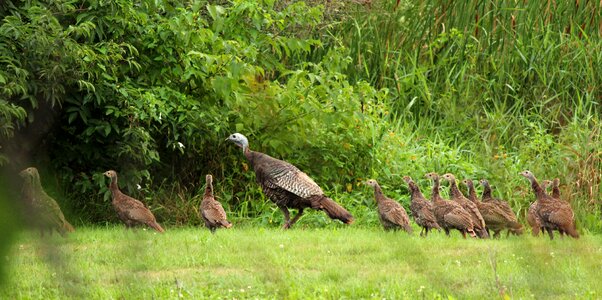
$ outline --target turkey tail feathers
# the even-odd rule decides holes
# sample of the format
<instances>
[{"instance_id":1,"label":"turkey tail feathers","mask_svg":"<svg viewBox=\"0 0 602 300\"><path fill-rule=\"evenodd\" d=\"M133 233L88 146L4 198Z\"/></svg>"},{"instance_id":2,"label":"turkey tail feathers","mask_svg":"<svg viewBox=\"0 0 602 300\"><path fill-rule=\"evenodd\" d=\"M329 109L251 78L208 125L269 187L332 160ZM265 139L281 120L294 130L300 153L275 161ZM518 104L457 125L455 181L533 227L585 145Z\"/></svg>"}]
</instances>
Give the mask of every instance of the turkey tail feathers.
<instances>
[{"instance_id":1,"label":"turkey tail feathers","mask_svg":"<svg viewBox=\"0 0 602 300\"><path fill-rule=\"evenodd\" d=\"M221 225L226 228L230 228L232 227L232 223L225 220L223 220L222 222L221 220Z\"/></svg>"},{"instance_id":2,"label":"turkey tail feathers","mask_svg":"<svg viewBox=\"0 0 602 300\"><path fill-rule=\"evenodd\" d=\"M487 228L483 228L478 230L478 234L479 238L485 239L483 238L489 238L489 235L486 229Z\"/></svg>"},{"instance_id":3,"label":"turkey tail feathers","mask_svg":"<svg viewBox=\"0 0 602 300\"><path fill-rule=\"evenodd\" d=\"M569 228L567 228L566 233L572 237L578 239L580 236L578 232L576 230L574 226L569 226Z\"/></svg>"},{"instance_id":4,"label":"turkey tail feathers","mask_svg":"<svg viewBox=\"0 0 602 300\"><path fill-rule=\"evenodd\" d=\"M164 231L164 230L156 221L152 221L146 224L151 227L157 231L161 233L165 232Z\"/></svg>"},{"instance_id":5,"label":"turkey tail feathers","mask_svg":"<svg viewBox=\"0 0 602 300\"><path fill-rule=\"evenodd\" d=\"M354 220L353 216L344 208L329 198L324 196L320 196L319 203L319 208L324 210L328 215L332 219L337 219L341 221L346 224L351 224Z\"/></svg>"},{"instance_id":6,"label":"turkey tail feathers","mask_svg":"<svg viewBox=\"0 0 602 300\"><path fill-rule=\"evenodd\" d=\"M69 222L65 221L63 225L63 228L68 232L74 232L75 230L74 228Z\"/></svg>"}]
</instances>

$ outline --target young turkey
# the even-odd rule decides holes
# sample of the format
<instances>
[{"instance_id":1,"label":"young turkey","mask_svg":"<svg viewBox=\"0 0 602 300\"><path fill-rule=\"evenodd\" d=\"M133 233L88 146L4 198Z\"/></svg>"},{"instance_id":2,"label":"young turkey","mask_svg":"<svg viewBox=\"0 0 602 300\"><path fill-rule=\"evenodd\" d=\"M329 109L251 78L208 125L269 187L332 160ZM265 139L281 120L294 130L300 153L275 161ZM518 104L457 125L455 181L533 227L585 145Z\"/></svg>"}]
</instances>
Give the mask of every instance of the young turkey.
<instances>
[{"instance_id":1,"label":"young turkey","mask_svg":"<svg viewBox=\"0 0 602 300\"><path fill-rule=\"evenodd\" d=\"M502 207L496 205L492 202L483 202L478 200L474 186L473 181L469 179L464 179L463 182L468 188L468 199L474 203L475 203L481 214L484 220L488 230L492 230L494 233L493 238L499 238L501 230L507 229L507 238L510 233L518 235L522 234L523 230L521 225L512 211L510 212L505 211Z\"/></svg>"},{"instance_id":2,"label":"young turkey","mask_svg":"<svg viewBox=\"0 0 602 300\"><path fill-rule=\"evenodd\" d=\"M21 171L19 174L23 179L22 194L23 199L31 208L34 215L32 219L34 224L40 231L41 236L44 236L45 231L48 231L51 236L54 230L55 230L64 237L67 232L73 232L74 230L73 226L66 220L59 206L55 200L46 194L41 184L40 177L37 169L32 166Z\"/></svg>"},{"instance_id":3,"label":"young turkey","mask_svg":"<svg viewBox=\"0 0 602 300\"><path fill-rule=\"evenodd\" d=\"M551 239L553 239L553 230L558 230L562 233L566 233L574 238L579 238L579 234L576 230L574 220L574 215L569 203L554 198L546 194L545 192L539 184L536 178L530 171L526 170L519 174L523 176L529 180L534 193L538 202L536 211L541 221L542 225L548 233Z\"/></svg>"},{"instance_id":4,"label":"young turkey","mask_svg":"<svg viewBox=\"0 0 602 300\"><path fill-rule=\"evenodd\" d=\"M120 220L129 228L130 228L139 224L145 224L150 227L161 233L165 230L157 223L155 217L149 209L145 207L143 203L138 200L124 194L119 190L118 183L117 172L113 170L109 170L104 173L104 175L112 179L109 186L112 196L112 204Z\"/></svg>"},{"instance_id":5,"label":"young turkey","mask_svg":"<svg viewBox=\"0 0 602 300\"><path fill-rule=\"evenodd\" d=\"M456 202L444 200L439 194L440 185L438 173L437 175L435 172L424 175L429 179L433 181L433 184L431 197L433 204L433 212L439 226L443 228L448 237L451 229L456 229L461 232L461 233L465 239L467 231L472 237L476 237L472 220L470 214Z\"/></svg>"},{"instance_id":6,"label":"young turkey","mask_svg":"<svg viewBox=\"0 0 602 300\"><path fill-rule=\"evenodd\" d=\"M435 217L433 213L433 206L432 202L428 201L421 192L417 184L408 176L404 176L403 179L408 185L411 195L411 199L410 210L415 221L418 225L422 227L420 234L420 236L427 236L429 231L433 229L441 230L441 228L437 222Z\"/></svg>"},{"instance_id":7,"label":"young turkey","mask_svg":"<svg viewBox=\"0 0 602 300\"><path fill-rule=\"evenodd\" d=\"M234 133L226 139L241 147L245 156L252 166L255 172L257 181L260 185L265 195L281 209L285 218L285 222L283 228L288 229L300 218L303 213L305 208L309 208L325 211L331 219L337 219L346 224L351 224L354 220L352 215L348 211L328 197L326 197L320 187L306 174L290 163L272 157L266 154L250 150L247 138L243 135L239 133ZM298 213L292 220L290 219L289 208L298 209Z\"/></svg>"},{"instance_id":8,"label":"young turkey","mask_svg":"<svg viewBox=\"0 0 602 300\"><path fill-rule=\"evenodd\" d=\"M228 228L233 227L231 223L227 221L226 214L220 202L216 201L213 194L213 186L212 182L213 180L212 175L206 175L206 187L202 202L201 201L200 210L206 227L213 233L215 233L215 230L219 227L223 227Z\"/></svg>"},{"instance_id":9,"label":"young turkey","mask_svg":"<svg viewBox=\"0 0 602 300\"><path fill-rule=\"evenodd\" d=\"M376 180L371 179L366 182L367 185L374 188L374 194L378 209L380 221L385 230L395 230L402 229L411 234L413 230L409 222L409 218L404 208L397 202L385 196L384 195L380 186Z\"/></svg>"},{"instance_id":10,"label":"young turkey","mask_svg":"<svg viewBox=\"0 0 602 300\"><path fill-rule=\"evenodd\" d=\"M540 232L544 231L541 220L537 212L539 202L536 199L529 207L527 215L527 221L531 228L533 236L538 236ZM541 186L541 187L545 194L546 189L552 185L552 181L548 180L543 180Z\"/></svg>"},{"instance_id":11,"label":"young turkey","mask_svg":"<svg viewBox=\"0 0 602 300\"><path fill-rule=\"evenodd\" d=\"M475 203L474 203L469 200L462 194L458 188L456 180L454 175L450 173L446 173L442 177L449 182L451 200L456 202L462 206L469 214L472 220L474 226L474 230L480 238L488 238L489 236L488 231L487 233L485 222Z\"/></svg>"}]
</instances>

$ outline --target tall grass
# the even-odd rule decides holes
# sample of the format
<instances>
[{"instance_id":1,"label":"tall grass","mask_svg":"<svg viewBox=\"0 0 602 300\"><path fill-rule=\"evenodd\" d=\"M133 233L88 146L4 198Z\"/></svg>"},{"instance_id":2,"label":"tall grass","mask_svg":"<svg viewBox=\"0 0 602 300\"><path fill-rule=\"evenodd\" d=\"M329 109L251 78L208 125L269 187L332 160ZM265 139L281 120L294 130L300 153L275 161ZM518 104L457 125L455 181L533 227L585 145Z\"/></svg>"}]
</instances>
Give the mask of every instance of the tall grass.
<instances>
[{"instance_id":1,"label":"tall grass","mask_svg":"<svg viewBox=\"0 0 602 300\"><path fill-rule=\"evenodd\" d=\"M323 39L347 47L353 63L346 71L351 81L366 80L376 87L388 89L390 116L384 116L391 124L386 132L375 132L373 155L374 169L372 176L381 177L393 192L398 191L403 173L421 177L425 171L455 172L462 176L489 178L496 185L498 196L508 199L522 216L532 198L525 181L516 175L521 169L532 169L541 179L561 177L563 197L572 203L585 227L598 231L602 229L600 219L602 187L602 139L601 134L602 94L602 4L597 1L437 1L380 1L368 6L347 7L347 15L331 26Z\"/></svg>"}]
</instances>

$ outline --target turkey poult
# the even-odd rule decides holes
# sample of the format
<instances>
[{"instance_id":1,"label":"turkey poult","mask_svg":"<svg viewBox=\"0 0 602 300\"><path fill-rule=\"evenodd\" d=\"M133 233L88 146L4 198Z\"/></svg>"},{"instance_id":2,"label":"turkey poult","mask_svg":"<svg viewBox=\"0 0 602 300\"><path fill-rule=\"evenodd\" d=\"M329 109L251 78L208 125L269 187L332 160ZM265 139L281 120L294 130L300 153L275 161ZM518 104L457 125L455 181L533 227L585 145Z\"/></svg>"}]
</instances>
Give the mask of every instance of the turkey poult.
<instances>
[{"instance_id":1,"label":"turkey poult","mask_svg":"<svg viewBox=\"0 0 602 300\"><path fill-rule=\"evenodd\" d=\"M470 179L464 179L463 182L468 188L468 199L476 204L486 224L487 230L490 230L494 232L493 238L499 238L501 230L507 229L506 238L511 233L518 235L523 234L523 228L512 211L508 212L504 210L501 206L496 205L492 202L481 202L477 197L473 181Z\"/></svg>"},{"instance_id":2,"label":"turkey poult","mask_svg":"<svg viewBox=\"0 0 602 300\"><path fill-rule=\"evenodd\" d=\"M109 187L112 195L112 204L120 220L125 223L126 227L129 228L139 224L145 224L150 227L161 233L165 231L156 221L155 217L149 209L145 207L143 203L138 200L124 194L119 189L117 181L117 172L113 170L108 171L104 172L104 175L112 179Z\"/></svg>"},{"instance_id":3,"label":"turkey poult","mask_svg":"<svg viewBox=\"0 0 602 300\"><path fill-rule=\"evenodd\" d=\"M469 214L473 223L475 231L480 238L488 238L489 236L488 231L487 233L485 222L476 204L467 199L460 191L458 188L455 176L450 173L446 173L442 177L449 182L450 196L451 200L456 202L462 206Z\"/></svg>"},{"instance_id":4,"label":"turkey poult","mask_svg":"<svg viewBox=\"0 0 602 300\"><path fill-rule=\"evenodd\" d=\"M543 233L544 229L542 226L541 220L537 212L539 202L536 199L530 206L528 210L527 217L527 221L531 228L533 236L538 236L541 231ZM543 180L541 186L541 187L544 192L552 185L552 181L548 180Z\"/></svg>"},{"instance_id":5,"label":"turkey poult","mask_svg":"<svg viewBox=\"0 0 602 300\"><path fill-rule=\"evenodd\" d=\"M41 236L44 236L45 231L48 231L51 236L55 229L61 236L65 236L67 232L73 232L74 230L73 226L66 220L59 206L55 200L46 194L41 185L40 177L37 169L33 167L30 167L23 170L18 174L22 177L24 181L22 189L22 196L27 205L31 206L34 215L33 220L34 225L39 228Z\"/></svg>"},{"instance_id":6,"label":"turkey poult","mask_svg":"<svg viewBox=\"0 0 602 300\"><path fill-rule=\"evenodd\" d=\"M408 176L404 176L403 179L408 185L411 195L411 199L410 210L416 223L422 227L420 234L420 236L427 236L429 231L433 229L441 230L441 228L437 222L435 217L433 213L433 204L427 200L421 192L417 184Z\"/></svg>"},{"instance_id":7,"label":"turkey poult","mask_svg":"<svg viewBox=\"0 0 602 300\"><path fill-rule=\"evenodd\" d=\"M548 232L550 239L553 239L553 230L559 230L559 232L568 234L574 238L579 238L579 234L576 230L574 220L574 215L569 203L554 198L546 194L543 188L540 186L535 177L530 171L526 170L518 174L523 176L529 180L534 193L538 202L539 202L536 209L537 214L540 218L542 226Z\"/></svg>"},{"instance_id":8,"label":"turkey poult","mask_svg":"<svg viewBox=\"0 0 602 300\"><path fill-rule=\"evenodd\" d=\"M404 208L397 202L385 196L384 195L380 186L376 180L370 179L365 184L374 188L374 196L378 206L379 218L385 230L395 230L402 229L411 234L413 230L409 222L409 218Z\"/></svg>"},{"instance_id":9,"label":"turkey poult","mask_svg":"<svg viewBox=\"0 0 602 300\"><path fill-rule=\"evenodd\" d=\"M319 210L324 210L330 218L339 220L347 224L351 224L354 220L352 215L341 206L329 198L325 196L320 187L307 175L291 164L262 153L250 150L247 138L243 135L239 133L234 133L226 139L241 147L245 156L253 167L256 175L256 180L260 185L265 195L277 205L283 212L285 219L285 223L282 228L289 229L301 216L305 208L311 208ZM299 209L297 214L291 221L288 208Z\"/></svg>"},{"instance_id":10,"label":"turkey poult","mask_svg":"<svg viewBox=\"0 0 602 300\"><path fill-rule=\"evenodd\" d=\"M215 233L215 230L219 227L223 227L228 228L233 227L231 223L227 221L226 214L220 202L216 201L213 194L213 186L212 182L213 180L212 175L206 175L206 187L202 202L200 206L201 214L207 228L213 233Z\"/></svg>"},{"instance_id":11,"label":"turkey poult","mask_svg":"<svg viewBox=\"0 0 602 300\"><path fill-rule=\"evenodd\" d=\"M444 200L439 194L440 183L439 182L439 175L433 172L425 175L427 179L431 179L433 182L432 192L431 196L433 203L433 212L439 226L443 228L447 235L449 236L451 229L456 229L460 231L464 238L466 238L466 233L469 233L471 237L476 237L473 223L469 214L456 202Z\"/></svg>"}]
</instances>

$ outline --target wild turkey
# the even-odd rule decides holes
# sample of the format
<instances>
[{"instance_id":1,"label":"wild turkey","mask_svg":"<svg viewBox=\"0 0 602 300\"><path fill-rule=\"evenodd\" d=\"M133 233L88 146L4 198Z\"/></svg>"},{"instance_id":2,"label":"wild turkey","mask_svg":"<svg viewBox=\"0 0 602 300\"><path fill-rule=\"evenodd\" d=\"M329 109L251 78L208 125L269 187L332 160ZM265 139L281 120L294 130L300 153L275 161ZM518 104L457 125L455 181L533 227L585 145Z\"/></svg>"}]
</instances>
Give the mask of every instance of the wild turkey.
<instances>
[{"instance_id":1,"label":"wild turkey","mask_svg":"<svg viewBox=\"0 0 602 300\"><path fill-rule=\"evenodd\" d=\"M523 230L521 225L512 211L510 212L505 211L502 207L496 205L492 202L483 202L478 200L474 186L473 181L469 179L464 179L463 182L468 188L468 199L474 203L475 203L481 214L486 224L487 230L492 230L494 233L494 238L499 238L500 232L505 229L507 229L507 237L511 233L518 235L522 234Z\"/></svg>"},{"instance_id":2,"label":"wild turkey","mask_svg":"<svg viewBox=\"0 0 602 300\"><path fill-rule=\"evenodd\" d=\"M533 236L538 236L540 232L543 232L544 228L542 227L542 223L540 218L537 212L539 202L536 200L529 206L527 217L527 221L531 228ZM543 180L541 186L545 194L546 189L552 185L552 181L548 180Z\"/></svg>"},{"instance_id":3,"label":"wild turkey","mask_svg":"<svg viewBox=\"0 0 602 300\"><path fill-rule=\"evenodd\" d=\"M579 234L576 230L574 220L574 215L569 203L554 198L546 194L535 177L530 171L526 170L519 174L523 176L529 180L534 193L538 202L539 202L536 209L537 214L540 218L542 225L548 233L551 239L553 239L553 230L558 230L562 233L566 233L574 238L579 238Z\"/></svg>"},{"instance_id":4,"label":"wild turkey","mask_svg":"<svg viewBox=\"0 0 602 300\"><path fill-rule=\"evenodd\" d=\"M352 215L346 210L328 197L326 197L321 189L310 177L288 162L276 159L266 154L250 150L247 138L243 135L239 133L234 133L226 139L241 147L245 156L253 167L256 175L256 180L260 185L265 195L281 209L285 218L284 229L288 229L300 218L303 213L305 208L312 208L318 210L324 210L330 218L339 220L347 224L351 224L354 220ZM299 209L297 214L291 221L288 208Z\"/></svg>"},{"instance_id":5,"label":"wild turkey","mask_svg":"<svg viewBox=\"0 0 602 300\"><path fill-rule=\"evenodd\" d=\"M445 233L449 236L451 229L458 229L465 239L467 231L472 237L476 237L473 223L469 214L456 202L444 200L439 194L440 183L439 182L439 175L433 172L426 174L426 178L431 179L433 183L431 198L433 202L433 212L439 226L444 229Z\"/></svg>"},{"instance_id":6,"label":"wild turkey","mask_svg":"<svg viewBox=\"0 0 602 300\"><path fill-rule=\"evenodd\" d=\"M216 201L214 198L213 192L212 175L206 175L206 187L202 202L200 206L201 214L207 228L213 233L215 233L215 230L219 227L223 227L228 228L233 227L231 223L227 221L226 214L220 202Z\"/></svg>"},{"instance_id":7,"label":"wild turkey","mask_svg":"<svg viewBox=\"0 0 602 300\"><path fill-rule=\"evenodd\" d=\"M412 229L409 218L404 208L398 202L384 196L381 188L377 181L371 179L366 182L367 185L373 187L375 199L377 203L380 221L385 230L395 230L402 229L411 234L413 230Z\"/></svg>"},{"instance_id":8,"label":"wild turkey","mask_svg":"<svg viewBox=\"0 0 602 300\"><path fill-rule=\"evenodd\" d=\"M164 229L157 223L155 217L149 209L145 207L143 203L138 200L124 194L119 190L118 183L117 172L113 170L109 170L104 173L104 175L112 179L109 187L112 194L112 204L119 218L125 224L128 229L139 224L145 224L150 227L163 234Z\"/></svg>"},{"instance_id":9,"label":"wild turkey","mask_svg":"<svg viewBox=\"0 0 602 300\"><path fill-rule=\"evenodd\" d=\"M51 236L55 229L61 236L65 237L67 232L73 232L74 228L65 218L59 206L55 200L46 194L41 184L39 173L37 169L33 167L30 167L23 170L18 174L22 177L24 181L22 188L22 195L23 199L31 208L34 215L32 217L34 225L39 229L42 237L44 236L45 231L48 231Z\"/></svg>"},{"instance_id":10,"label":"wild turkey","mask_svg":"<svg viewBox=\"0 0 602 300\"><path fill-rule=\"evenodd\" d=\"M470 215L474 226L474 230L480 238L487 238L490 236L487 232L485 222L475 203L474 203L469 200L459 191L456 180L454 174L448 173L441 176L450 183L450 196L451 200L456 202L462 206Z\"/></svg>"},{"instance_id":11,"label":"wild turkey","mask_svg":"<svg viewBox=\"0 0 602 300\"><path fill-rule=\"evenodd\" d=\"M428 201L421 192L417 184L408 176L404 176L403 179L408 185L411 195L411 199L410 210L413 216L415 221L418 225L422 227L420 234L420 236L427 236L429 231L433 229L441 230L441 228L437 222L435 217L433 213L433 206L432 202Z\"/></svg>"}]
</instances>

